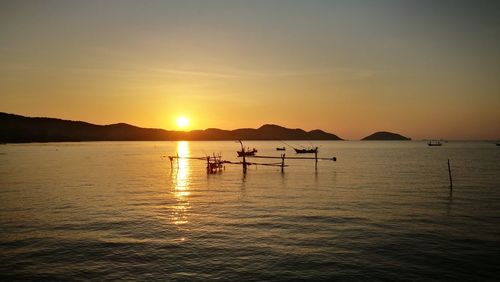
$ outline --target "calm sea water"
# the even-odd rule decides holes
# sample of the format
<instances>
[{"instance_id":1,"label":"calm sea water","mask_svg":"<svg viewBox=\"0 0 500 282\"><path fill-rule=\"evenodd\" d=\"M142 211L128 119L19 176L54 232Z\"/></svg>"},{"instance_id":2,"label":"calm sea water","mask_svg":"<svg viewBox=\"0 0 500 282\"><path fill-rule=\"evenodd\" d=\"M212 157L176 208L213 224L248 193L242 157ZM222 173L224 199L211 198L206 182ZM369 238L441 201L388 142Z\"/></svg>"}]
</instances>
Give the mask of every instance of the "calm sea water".
<instances>
[{"instance_id":1,"label":"calm sea water","mask_svg":"<svg viewBox=\"0 0 500 282\"><path fill-rule=\"evenodd\" d=\"M226 160L235 160L239 144L232 142L96 142L10 145L0 145L0 280L78 280L82 279L195 280L370 280L498 280L500 257L500 148L491 143L451 142L441 147L429 147L423 142L313 142L320 147L320 156L338 157L337 162L321 161L315 173L313 161L291 160L283 175L277 167L252 166L244 176L240 166L228 165L223 173L207 176L203 160L181 160L172 167L164 156L178 152L182 156L204 156L211 152L221 153ZM284 145L278 142L245 142L248 147L256 147L262 155L280 155L273 148ZM454 187L450 194L447 166L447 158L451 159ZM287 149L287 155L296 155Z\"/></svg>"}]
</instances>

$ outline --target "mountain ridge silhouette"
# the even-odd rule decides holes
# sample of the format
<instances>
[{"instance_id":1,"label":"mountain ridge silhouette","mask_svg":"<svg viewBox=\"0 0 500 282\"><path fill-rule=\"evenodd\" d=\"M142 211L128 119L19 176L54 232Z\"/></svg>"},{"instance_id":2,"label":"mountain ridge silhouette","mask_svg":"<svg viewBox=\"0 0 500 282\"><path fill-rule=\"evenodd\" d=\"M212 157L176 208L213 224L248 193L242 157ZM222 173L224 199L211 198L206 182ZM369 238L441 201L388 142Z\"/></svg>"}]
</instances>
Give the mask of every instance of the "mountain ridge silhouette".
<instances>
[{"instance_id":1,"label":"mountain ridge silhouette","mask_svg":"<svg viewBox=\"0 0 500 282\"><path fill-rule=\"evenodd\" d=\"M256 129L250 128L243 128L232 130L226 130L215 128L209 128L204 130L176 131L153 128L143 128L125 123L119 123L104 125L98 125L83 121L76 121L45 117L32 117L0 112L0 142L7 143L50 142L106 141L178 141L182 140L191 141L220 141L241 139L246 140L343 140L336 135L319 129L307 131L298 128L292 129L273 124L265 124Z\"/></svg>"}]
</instances>

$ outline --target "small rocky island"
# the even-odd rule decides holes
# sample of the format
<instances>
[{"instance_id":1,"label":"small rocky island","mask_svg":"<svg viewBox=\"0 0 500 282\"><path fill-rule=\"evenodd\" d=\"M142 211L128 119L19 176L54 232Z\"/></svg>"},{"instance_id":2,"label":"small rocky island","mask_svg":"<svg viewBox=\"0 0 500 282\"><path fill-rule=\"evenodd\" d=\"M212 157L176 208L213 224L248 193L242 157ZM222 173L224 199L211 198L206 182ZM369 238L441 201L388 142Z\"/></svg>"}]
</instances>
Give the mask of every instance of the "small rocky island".
<instances>
[{"instance_id":1,"label":"small rocky island","mask_svg":"<svg viewBox=\"0 0 500 282\"><path fill-rule=\"evenodd\" d=\"M407 140L411 140L411 138L406 137L396 133L389 132L383 131L379 131L361 139L363 141L372 141L376 140L389 141Z\"/></svg>"}]
</instances>

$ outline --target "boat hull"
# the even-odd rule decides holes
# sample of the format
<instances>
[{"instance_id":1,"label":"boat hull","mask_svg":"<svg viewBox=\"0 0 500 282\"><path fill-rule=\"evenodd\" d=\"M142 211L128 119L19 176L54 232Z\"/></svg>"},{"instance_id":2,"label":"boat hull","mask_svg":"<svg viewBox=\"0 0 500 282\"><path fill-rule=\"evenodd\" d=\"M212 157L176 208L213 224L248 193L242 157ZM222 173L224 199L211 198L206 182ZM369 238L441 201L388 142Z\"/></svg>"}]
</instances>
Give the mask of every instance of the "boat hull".
<instances>
[{"instance_id":1,"label":"boat hull","mask_svg":"<svg viewBox=\"0 0 500 282\"><path fill-rule=\"evenodd\" d=\"M253 149L255 150L249 151L237 151L238 157L249 156L254 156L257 152L257 150Z\"/></svg>"},{"instance_id":2,"label":"boat hull","mask_svg":"<svg viewBox=\"0 0 500 282\"><path fill-rule=\"evenodd\" d=\"M295 150L297 154L315 153L317 153L318 149L317 147L313 149L293 149Z\"/></svg>"}]
</instances>

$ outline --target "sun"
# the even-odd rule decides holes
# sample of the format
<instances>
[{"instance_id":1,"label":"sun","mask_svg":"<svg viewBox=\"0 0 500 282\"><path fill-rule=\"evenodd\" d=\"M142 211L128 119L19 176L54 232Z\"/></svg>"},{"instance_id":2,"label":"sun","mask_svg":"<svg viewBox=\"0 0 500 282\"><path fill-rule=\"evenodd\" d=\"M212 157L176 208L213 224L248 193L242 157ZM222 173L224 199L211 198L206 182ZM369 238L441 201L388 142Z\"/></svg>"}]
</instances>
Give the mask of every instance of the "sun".
<instances>
[{"instance_id":1,"label":"sun","mask_svg":"<svg viewBox=\"0 0 500 282\"><path fill-rule=\"evenodd\" d=\"M176 123L179 128L183 129L187 127L188 127L189 123L189 119L183 116L179 116L176 120Z\"/></svg>"}]
</instances>

